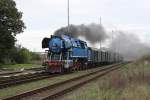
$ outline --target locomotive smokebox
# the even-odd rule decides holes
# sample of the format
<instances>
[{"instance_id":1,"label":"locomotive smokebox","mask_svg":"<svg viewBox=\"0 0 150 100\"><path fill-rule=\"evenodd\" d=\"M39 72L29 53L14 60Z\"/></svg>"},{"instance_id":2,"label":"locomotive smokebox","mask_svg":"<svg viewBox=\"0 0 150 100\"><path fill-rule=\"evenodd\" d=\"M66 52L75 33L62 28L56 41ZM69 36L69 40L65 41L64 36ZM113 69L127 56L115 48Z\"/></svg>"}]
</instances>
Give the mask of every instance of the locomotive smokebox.
<instances>
[{"instance_id":1,"label":"locomotive smokebox","mask_svg":"<svg viewBox=\"0 0 150 100\"><path fill-rule=\"evenodd\" d=\"M51 52L56 53L60 53L63 49L63 41L60 37L56 36L51 36L50 41L49 39L48 47Z\"/></svg>"}]
</instances>

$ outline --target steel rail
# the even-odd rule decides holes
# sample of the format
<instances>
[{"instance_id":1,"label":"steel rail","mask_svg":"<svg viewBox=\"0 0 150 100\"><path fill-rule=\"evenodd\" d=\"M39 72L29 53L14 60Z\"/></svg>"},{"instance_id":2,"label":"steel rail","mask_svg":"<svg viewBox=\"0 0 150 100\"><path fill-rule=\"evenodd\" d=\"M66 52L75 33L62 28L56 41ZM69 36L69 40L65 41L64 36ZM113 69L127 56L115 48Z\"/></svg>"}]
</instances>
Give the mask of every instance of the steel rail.
<instances>
[{"instance_id":1,"label":"steel rail","mask_svg":"<svg viewBox=\"0 0 150 100\"><path fill-rule=\"evenodd\" d=\"M110 72L119 68L122 68L120 67L124 65L127 63L120 63L122 64L115 65L109 66L111 67L102 68L96 71L91 72L87 74L74 78L61 82L51 85L37 89L23 93L19 94L15 96L9 97L2 100L29 100L31 99L34 100L47 100L57 98L55 97L60 96L66 93L67 92L72 90L88 82L105 75L106 74Z\"/></svg>"},{"instance_id":2,"label":"steel rail","mask_svg":"<svg viewBox=\"0 0 150 100\"><path fill-rule=\"evenodd\" d=\"M0 83L0 89L2 89L8 87L14 86L27 83L30 82L31 82L44 79L49 78L55 77L60 75L56 74L49 74L37 73L39 74L35 74L30 76L28 75L29 76L24 76L12 79L5 80L1 80Z\"/></svg>"}]
</instances>

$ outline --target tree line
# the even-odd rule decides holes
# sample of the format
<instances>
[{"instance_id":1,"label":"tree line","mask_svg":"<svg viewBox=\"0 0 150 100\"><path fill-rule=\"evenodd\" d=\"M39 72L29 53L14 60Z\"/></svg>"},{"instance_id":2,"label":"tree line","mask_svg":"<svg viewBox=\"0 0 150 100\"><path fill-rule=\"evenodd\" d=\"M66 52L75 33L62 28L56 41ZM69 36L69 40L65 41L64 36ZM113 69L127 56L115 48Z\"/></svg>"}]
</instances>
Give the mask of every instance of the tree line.
<instances>
[{"instance_id":1,"label":"tree line","mask_svg":"<svg viewBox=\"0 0 150 100\"><path fill-rule=\"evenodd\" d=\"M0 63L7 63L5 64L12 63L28 63L32 60L39 60L40 58L40 56L38 54L31 52L27 49L23 47L19 46L15 46L16 40L17 42L16 35L22 33L26 27L22 19L22 12L18 11L17 7L16 9L16 4L14 0L0 0Z\"/></svg>"},{"instance_id":2,"label":"tree line","mask_svg":"<svg viewBox=\"0 0 150 100\"><path fill-rule=\"evenodd\" d=\"M8 54L4 56L7 56L2 59L2 63L9 64L24 63L31 63L31 61L37 61L41 60L41 58L39 54L34 52L32 52L25 48L20 46L20 45L16 46L15 47L11 49L9 53L6 53Z\"/></svg>"}]
</instances>

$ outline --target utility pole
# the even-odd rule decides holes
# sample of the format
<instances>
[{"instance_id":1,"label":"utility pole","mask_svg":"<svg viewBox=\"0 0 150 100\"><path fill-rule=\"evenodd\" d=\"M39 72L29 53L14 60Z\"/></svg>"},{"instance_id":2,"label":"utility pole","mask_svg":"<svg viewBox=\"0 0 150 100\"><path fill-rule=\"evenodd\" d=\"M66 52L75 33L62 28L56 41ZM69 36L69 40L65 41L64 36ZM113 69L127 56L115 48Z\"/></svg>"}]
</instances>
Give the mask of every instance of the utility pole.
<instances>
[{"instance_id":1,"label":"utility pole","mask_svg":"<svg viewBox=\"0 0 150 100\"><path fill-rule=\"evenodd\" d=\"M68 15L67 13L68 17L68 31L69 33L70 23L70 4L69 0L68 0L67 4L68 2L68 8L67 6Z\"/></svg>"},{"instance_id":2,"label":"utility pole","mask_svg":"<svg viewBox=\"0 0 150 100\"><path fill-rule=\"evenodd\" d=\"M102 26L101 19L101 15L100 18L100 28ZM102 44L100 39L100 49L102 49Z\"/></svg>"}]
</instances>

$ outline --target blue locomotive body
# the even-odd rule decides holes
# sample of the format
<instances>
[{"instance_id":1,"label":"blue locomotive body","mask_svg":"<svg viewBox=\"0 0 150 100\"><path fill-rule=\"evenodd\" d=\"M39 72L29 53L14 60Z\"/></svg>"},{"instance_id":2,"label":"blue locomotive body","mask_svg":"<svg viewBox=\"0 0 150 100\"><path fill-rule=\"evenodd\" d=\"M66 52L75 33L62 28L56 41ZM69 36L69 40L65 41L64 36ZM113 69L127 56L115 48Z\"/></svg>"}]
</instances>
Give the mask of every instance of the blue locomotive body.
<instances>
[{"instance_id":1,"label":"blue locomotive body","mask_svg":"<svg viewBox=\"0 0 150 100\"><path fill-rule=\"evenodd\" d=\"M48 44L48 47L50 51L54 53L58 53L62 51L63 47L62 46L62 39L58 37L54 36L56 37L51 38Z\"/></svg>"},{"instance_id":2,"label":"blue locomotive body","mask_svg":"<svg viewBox=\"0 0 150 100\"><path fill-rule=\"evenodd\" d=\"M60 36L62 37L52 36L51 37L51 38L49 42L48 48L50 49L48 50L54 53L68 52L70 53L70 57L69 57L70 59L79 58L83 58L87 59L88 55L88 48L86 42L82 41L78 39L75 39L65 35Z\"/></svg>"},{"instance_id":3,"label":"blue locomotive body","mask_svg":"<svg viewBox=\"0 0 150 100\"><path fill-rule=\"evenodd\" d=\"M86 58L87 60L88 56L88 49L86 48L87 49L83 48L81 48L77 47L79 48L73 47L72 50L72 58Z\"/></svg>"},{"instance_id":4,"label":"blue locomotive body","mask_svg":"<svg viewBox=\"0 0 150 100\"><path fill-rule=\"evenodd\" d=\"M117 54L112 52L106 51L90 48L87 46L86 42L71 37L63 34L60 35L62 36L51 36L51 38L44 38L42 42L42 48L48 48L47 61L45 61L45 64L48 72L61 72L73 70L85 69L88 67L93 67L93 66L102 64L111 63L122 61L122 59L121 55Z\"/></svg>"},{"instance_id":5,"label":"blue locomotive body","mask_svg":"<svg viewBox=\"0 0 150 100\"><path fill-rule=\"evenodd\" d=\"M86 58L87 60L88 54L88 48L86 42L84 42L80 40L72 38L71 40L72 46L72 58Z\"/></svg>"},{"instance_id":6,"label":"blue locomotive body","mask_svg":"<svg viewBox=\"0 0 150 100\"><path fill-rule=\"evenodd\" d=\"M51 38L43 39L42 43L42 47L44 48L48 48L48 55L46 63L48 63L45 65L49 66L46 68L51 71L49 72L61 72L72 69L80 69L80 66L84 64L88 61L88 57L89 57L91 53L89 53L89 48L87 46L86 42L82 41L81 40L70 37L63 34L60 37L56 36L51 36Z\"/></svg>"}]
</instances>

